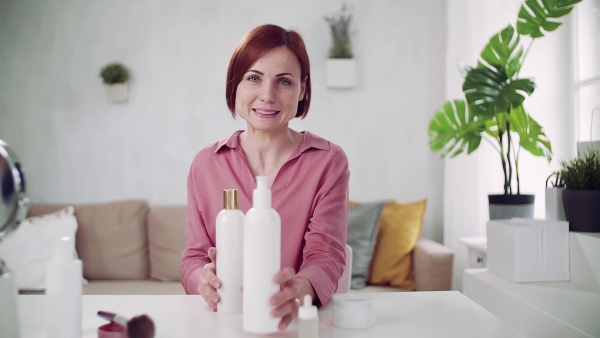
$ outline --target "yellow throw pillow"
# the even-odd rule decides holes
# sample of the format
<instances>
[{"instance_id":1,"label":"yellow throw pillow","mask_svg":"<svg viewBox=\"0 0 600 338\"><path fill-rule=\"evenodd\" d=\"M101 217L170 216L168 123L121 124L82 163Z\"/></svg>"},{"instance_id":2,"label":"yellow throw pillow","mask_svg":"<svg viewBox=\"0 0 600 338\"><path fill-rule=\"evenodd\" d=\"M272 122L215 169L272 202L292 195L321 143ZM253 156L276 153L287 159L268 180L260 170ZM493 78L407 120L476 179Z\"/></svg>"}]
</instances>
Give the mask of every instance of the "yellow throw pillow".
<instances>
[{"instance_id":1,"label":"yellow throw pillow","mask_svg":"<svg viewBox=\"0 0 600 338\"><path fill-rule=\"evenodd\" d=\"M388 202L384 207L381 214L377 239L371 263L369 278L369 283L377 285L390 285L407 290L415 290L414 274L412 266L412 252L420 237L423 225L423 220L427 199L405 204L393 202Z\"/></svg>"}]
</instances>

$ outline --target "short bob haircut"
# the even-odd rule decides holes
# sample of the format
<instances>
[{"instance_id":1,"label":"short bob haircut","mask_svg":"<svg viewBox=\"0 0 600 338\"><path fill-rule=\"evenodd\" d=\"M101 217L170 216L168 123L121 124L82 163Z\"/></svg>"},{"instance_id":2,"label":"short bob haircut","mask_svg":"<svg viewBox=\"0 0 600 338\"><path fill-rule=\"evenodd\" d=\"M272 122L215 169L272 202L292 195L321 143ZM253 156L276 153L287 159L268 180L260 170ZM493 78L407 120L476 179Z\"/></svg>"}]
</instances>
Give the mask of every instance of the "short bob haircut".
<instances>
[{"instance_id":1,"label":"short bob haircut","mask_svg":"<svg viewBox=\"0 0 600 338\"><path fill-rule=\"evenodd\" d=\"M238 85L242 80L244 75L256 61L270 51L278 47L284 46L288 48L297 58L301 68L301 80L306 80L306 88L304 97L298 104L298 108L295 117L303 118L307 115L310 104L311 98L310 63L302 36L293 30L286 30L276 25L266 24L257 27L250 31L243 39L237 47L232 56L227 73L226 92L226 96L227 106L235 119L236 114L235 109L236 93Z\"/></svg>"}]
</instances>

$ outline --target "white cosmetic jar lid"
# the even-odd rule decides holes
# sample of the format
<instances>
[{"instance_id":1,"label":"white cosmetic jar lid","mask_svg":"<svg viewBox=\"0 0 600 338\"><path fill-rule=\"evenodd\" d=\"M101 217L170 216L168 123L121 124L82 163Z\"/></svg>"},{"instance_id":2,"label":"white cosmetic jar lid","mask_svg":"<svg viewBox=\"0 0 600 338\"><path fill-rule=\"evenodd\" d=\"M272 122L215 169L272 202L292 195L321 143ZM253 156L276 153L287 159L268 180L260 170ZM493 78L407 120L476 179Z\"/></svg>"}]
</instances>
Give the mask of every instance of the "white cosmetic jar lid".
<instances>
[{"instance_id":1,"label":"white cosmetic jar lid","mask_svg":"<svg viewBox=\"0 0 600 338\"><path fill-rule=\"evenodd\" d=\"M333 300L333 324L338 327L343 328L349 328L353 329L358 328L365 328L373 326L375 323L375 308L374 303L371 297L366 295L344 293L346 294L335 294L332 296Z\"/></svg>"}]
</instances>

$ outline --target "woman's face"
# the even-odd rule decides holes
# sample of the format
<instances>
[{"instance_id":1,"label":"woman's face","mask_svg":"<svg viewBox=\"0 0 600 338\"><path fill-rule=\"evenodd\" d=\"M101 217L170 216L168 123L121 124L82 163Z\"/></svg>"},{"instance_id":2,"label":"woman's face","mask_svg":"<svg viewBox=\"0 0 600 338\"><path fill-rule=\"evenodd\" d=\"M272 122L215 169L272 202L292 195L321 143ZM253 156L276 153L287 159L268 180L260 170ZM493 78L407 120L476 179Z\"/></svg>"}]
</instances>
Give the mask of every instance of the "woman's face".
<instances>
[{"instance_id":1,"label":"woman's face","mask_svg":"<svg viewBox=\"0 0 600 338\"><path fill-rule=\"evenodd\" d=\"M306 85L301 76L301 67L295 55L285 47L279 47L272 50L256 61L244 75L241 82L237 86L235 106L236 113L247 122L249 128L265 132L279 131L283 128L287 129L289 121L295 117L299 101L304 97Z\"/></svg>"}]
</instances>

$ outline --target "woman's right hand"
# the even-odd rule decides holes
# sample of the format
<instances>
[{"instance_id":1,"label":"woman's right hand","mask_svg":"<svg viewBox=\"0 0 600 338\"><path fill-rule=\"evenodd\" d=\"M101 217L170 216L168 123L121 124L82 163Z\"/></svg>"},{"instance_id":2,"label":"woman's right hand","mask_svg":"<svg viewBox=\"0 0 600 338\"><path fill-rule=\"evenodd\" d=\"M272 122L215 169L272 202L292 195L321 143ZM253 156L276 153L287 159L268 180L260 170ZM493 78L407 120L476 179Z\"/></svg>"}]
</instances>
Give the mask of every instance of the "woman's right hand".
<instances>
[{"instance_id":1,"label":"woman's right hand","mask_svg":"<svg viewBox=\"0 0 600 338\"><path fill-rule=\"evenodd\" d=\"M217 277L215 273L216 263L216 257L217 251L215 247L211 247L208 251L208 256L212 263L207 263L204 267L202 272L200 276L200 282L198 286L198 292L204 299L208 305L213 311L217 312L217 303L221 300L216 290L221 287L221 281Z\"/></svg>"}]
</instances>

